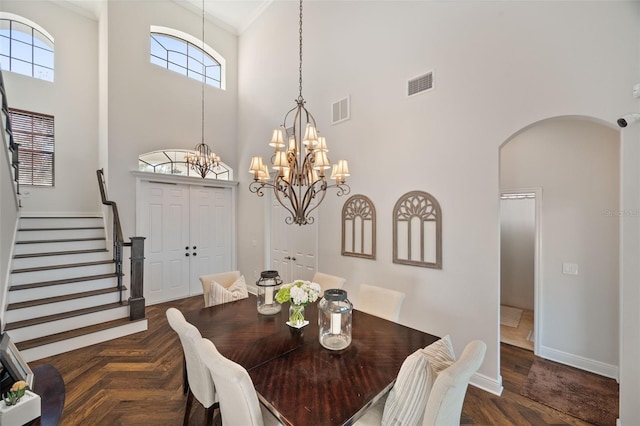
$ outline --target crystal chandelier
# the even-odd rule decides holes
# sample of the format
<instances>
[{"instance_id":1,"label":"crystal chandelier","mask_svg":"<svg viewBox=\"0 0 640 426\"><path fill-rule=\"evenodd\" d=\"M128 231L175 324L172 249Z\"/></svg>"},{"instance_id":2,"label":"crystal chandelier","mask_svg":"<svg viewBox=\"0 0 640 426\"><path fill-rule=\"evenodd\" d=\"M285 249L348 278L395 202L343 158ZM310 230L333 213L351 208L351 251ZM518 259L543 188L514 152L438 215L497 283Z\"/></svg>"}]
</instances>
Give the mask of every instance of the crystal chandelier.
<instances>
[{"instance_id":1,"label":"crystal chandelier","mask_svg":"<svg viewBox=\"0 0 640 426\"><path fill-rule=\"evenodd\" d=\"M309 214L320 205L326 194L327 189L336 187L338 196L348 194L351 188L345 183L346 177L350 176L347 160L340 160L332 166L328 157L328 150L325 138L318 135L314 117L305 107L305 101L302 95L302 0L300 0L299 13L299 95L295 102L296 106L287 112L282 125L273 131L270 146L274 148L274 153L271 159L271 166L274 172L274 178L270 177L269 169L260 156L252 157L249 172L253 174L253 180L248 189L262 198L265 188L272 189L278 202L289 212L290 216L286 218L286 224L311 225L315 220ZM330 179L336 180L334 184L329 184L327 180L327 172L331 168Z\"/></svg>"},{"instance_id":2,"label":"crystal chandelier","mask_svg":"<svg viewBox=\"0 0 640 426\"><path fill-rule=\"evenodd\" d=\"M209 172L214 172L214 168L218 167L221 160L210 148L204 141L205 113L205 96L206 70L203 62L203 68L201 96L201 143L196 146L193 151L185 153L185 160L189 167L197 173L204 179ZM205 6L203 0L202 3L202 47L203 61L205 52Z\"/></svg>"}]
</instances>

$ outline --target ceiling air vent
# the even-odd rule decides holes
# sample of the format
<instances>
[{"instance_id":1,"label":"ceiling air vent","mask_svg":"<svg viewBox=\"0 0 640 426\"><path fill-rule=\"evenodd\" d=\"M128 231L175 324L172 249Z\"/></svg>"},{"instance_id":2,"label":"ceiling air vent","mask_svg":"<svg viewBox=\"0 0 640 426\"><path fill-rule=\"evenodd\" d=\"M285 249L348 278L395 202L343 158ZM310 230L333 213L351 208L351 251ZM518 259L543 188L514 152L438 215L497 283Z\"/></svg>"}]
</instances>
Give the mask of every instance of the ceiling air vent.
<instances>
[{"instance_id":1,"label":"ceiling air vent","mask_svg":"<svg viewBox=\"0 0 640 426\"><path fill-rule=\"evenodd\" d=\"M408 96L413 96L433 89L434 83L434 74L432 70L430 72L414 78L408 81Z\"/></svg>"},{"instance_id":2,"label":"ceiling air vent","mask_svg":"<svg viewBox=\"0 0 640 426\"><path fill-rule=\"evenodd\" d=\"M347 120L350 118L350 97L348 96L333 103L332 106L332 124L334 125Z\"/></svg>"}]
</instances>

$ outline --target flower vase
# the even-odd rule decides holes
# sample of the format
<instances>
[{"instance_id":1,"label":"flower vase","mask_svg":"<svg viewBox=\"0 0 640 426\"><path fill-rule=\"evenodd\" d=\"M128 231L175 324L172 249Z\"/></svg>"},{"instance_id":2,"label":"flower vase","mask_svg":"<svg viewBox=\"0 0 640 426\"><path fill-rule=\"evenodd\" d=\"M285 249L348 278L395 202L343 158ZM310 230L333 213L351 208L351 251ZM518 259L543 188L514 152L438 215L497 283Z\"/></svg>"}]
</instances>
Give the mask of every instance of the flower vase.
<instances>
[{"instance_id":1,"label":"flower vase","mask_svg":"<svg viewBox=\"0 0 640 426\"><path fill-rule=\"evenodd\" d=\"M298 305L291 303L289 310L289 320L288 324L293 327L299 328L309 323L305 321L305 317L304 315L305 309L304 305Z\"/></svg>"}]
</instances>

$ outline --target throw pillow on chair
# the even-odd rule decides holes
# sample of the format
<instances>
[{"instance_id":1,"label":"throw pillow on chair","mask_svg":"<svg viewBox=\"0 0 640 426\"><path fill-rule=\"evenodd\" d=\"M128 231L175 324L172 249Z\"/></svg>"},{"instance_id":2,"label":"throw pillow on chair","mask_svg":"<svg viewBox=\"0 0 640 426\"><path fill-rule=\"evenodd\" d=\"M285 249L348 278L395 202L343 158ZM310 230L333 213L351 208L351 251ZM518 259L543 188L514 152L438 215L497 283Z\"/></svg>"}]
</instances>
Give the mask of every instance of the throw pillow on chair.
<instances>
[{"instance_id":1,"label":"throw pillow on chair","mask_svg":"<svg viewBox=\"0 0 640 426\"><path fill-rule=\"evenodd\" d=\"M209 306L212 306L237 300L243 299L248 297L248 292L245 280L243 274L236 281L227 288L215 281L211 282L211 285L209 295Z\"/></svg>"}]
</instances>

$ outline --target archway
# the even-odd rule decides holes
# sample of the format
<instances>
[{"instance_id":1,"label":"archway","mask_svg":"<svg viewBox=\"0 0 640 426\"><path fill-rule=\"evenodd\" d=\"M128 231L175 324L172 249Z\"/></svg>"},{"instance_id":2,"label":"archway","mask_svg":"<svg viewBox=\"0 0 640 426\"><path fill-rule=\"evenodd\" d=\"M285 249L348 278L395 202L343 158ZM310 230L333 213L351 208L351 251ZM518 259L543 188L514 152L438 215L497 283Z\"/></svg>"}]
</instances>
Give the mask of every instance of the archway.
<instances>
[{"instance_id":1,"label":"archway","mask_svg":"<svg viewBox=\"0 0 640 426\"><path fill-rule=\"evenodd\" d=\"M500 192L513 192L540 187L536 225L538 236L534 273L535 353L542 357L610 377L617 377L619 338L619 240L620 212L620 133L618 129L601 121L585 117L556 117L537 122L521 130L508 139L500 148Z\"/></svg>"}]
</instances>

